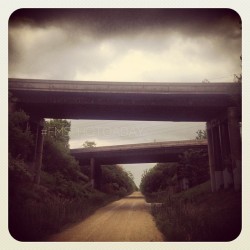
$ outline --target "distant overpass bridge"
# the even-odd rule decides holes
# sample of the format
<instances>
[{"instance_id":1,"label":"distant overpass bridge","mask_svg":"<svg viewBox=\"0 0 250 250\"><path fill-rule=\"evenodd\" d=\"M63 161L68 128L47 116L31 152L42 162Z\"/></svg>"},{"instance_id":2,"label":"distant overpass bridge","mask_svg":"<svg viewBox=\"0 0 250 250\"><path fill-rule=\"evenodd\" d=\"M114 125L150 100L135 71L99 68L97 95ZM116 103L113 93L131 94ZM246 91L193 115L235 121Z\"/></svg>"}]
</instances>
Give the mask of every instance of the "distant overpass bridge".
<instances>
[{"instance_id":1,"label":"distant overpass bridge","mask_svg":"<svg viewBox=\"0 0 250 250\"><path fill-rule=\"evenodd\" d=\"M36 123L35 135L37 134L35 150L35 163L37 171L37 177L35 181L39 184L39 176L42 159L43 137L41 132L43 127L41 122L43 118L118 120L170 121L207 121L208 145L211 185L213 191L233 185L237 191L241 188L241 137L240 133L241 115L241 84L235 83L182 83L110 82L77 81L26 79L17 79L9 78L9 90L12 95L10 106L10 112L16 108L21 108L30 115L31 121Z\"/></svg>"},{"instance_id":2,"label":"distant overpass bridge","mask_svg":"<svg viewBox=\"0 0 250 250\"><path fill-rule=\"evenodd\" d=\"M207 149L207 140L186 140L184 141L155 142L153 143L129 144L125 145L108 146L88 148L71 149L70 152L82 165L90 163L90 159L92 158L101 165L116 164L143 163L166 162L177 162L179 159L179 155L189 149Z\"/></svg>"},{"instance_id":3,"label":"distant overpass bridge","mask_svg":"<svg viewBox=\"0 0 250 250\"><path fill-rule=\"evenodd\" d=\"M190 149L202 149L207 150L207 140L201 140L199 141L195 140L188 140L184 141L180 141L158 142L152 143L132 144L124 145L108 146L88 148L71 149L70 152L79 162L82 165L91 165L91 181L93 186L100 189L101 185L102 165L117 164L141 163L164 162L177 162L179 159L179 155Z\"/></svg>"}]
</instances>

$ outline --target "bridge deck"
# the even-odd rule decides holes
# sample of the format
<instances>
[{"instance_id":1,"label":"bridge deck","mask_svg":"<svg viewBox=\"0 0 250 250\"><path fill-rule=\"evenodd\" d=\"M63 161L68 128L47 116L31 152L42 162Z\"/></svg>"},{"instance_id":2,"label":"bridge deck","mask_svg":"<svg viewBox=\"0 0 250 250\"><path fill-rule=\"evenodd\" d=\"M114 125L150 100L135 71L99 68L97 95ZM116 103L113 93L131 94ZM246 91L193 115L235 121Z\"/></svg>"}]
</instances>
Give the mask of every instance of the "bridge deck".
<instances>
[{"instance_id":1,"label":"bridge deck","mask_svg":"<svg viewBox=\"0 0 250 250\"><path fill-rule=\"evenodd\" d=\"M111 82L89 81L76 81L54 80L23 79L9 78L10 89L17 90L44 91L75 92L87 92L110 93L130 93L143 94L147 93L154 94L167 94L171 93L173 94L178 93L205 94L203 93L212 94L239 94L240 92L239 84L225 82L225 83L217 82L219 83L196 83L192 82L188 83L172 82L173 83L165 82L157 82L153 83L149 82Z\"/></svg>"},{"instance_id":2,"label":"bridge deck","mask_svg":"<svg viewBox=\"0 0 250 250\"><path fill-rule=\"evenodd\" d=\"M114 164L139 163L162 162L175 162L179 160L179 155L189 149L207 149L207 140L196 141L198 140L187 140L185 141L181 141L159 142L153 143L131 144L126 145L106 146L103 147L89 148L71 149L70 151L73 156L82 164L89 164L91 158L95 158L96 161L103 165Z\"/></svg>"},{"instance_id":3,"label":"bridge deck","mask_svg":"<svg viewBox=\"0 0 250 250\"><path fill-rule=\"evenodd\" d=\"M122 145L106 146L96 147L84 148L80 148L70 149L71 153L84 153L91 152L96 153L105 151L122 151L142 149L161 148L183 147L194 146L200 146L207 145L207 140L186 140L182 141L177 141L157 142L148 143L130 144Z\"/></svg>"},{"instance_id":4,"label":"bridge deck","mask_svg":"<svg viewBox=\"0 0 250 250\"><path fill-rule=\"evenodd\" d=\"M228 107L241 106L241 88L240 84L234 83L177 83L115 82L65 81L49 80L13 79L9 78L9 90L15 98L15 103L32 116L38 116L46 118L83 119L116 120L134 120L157 121L207 121L226 113Z\"/></svg>"}]
</instances>

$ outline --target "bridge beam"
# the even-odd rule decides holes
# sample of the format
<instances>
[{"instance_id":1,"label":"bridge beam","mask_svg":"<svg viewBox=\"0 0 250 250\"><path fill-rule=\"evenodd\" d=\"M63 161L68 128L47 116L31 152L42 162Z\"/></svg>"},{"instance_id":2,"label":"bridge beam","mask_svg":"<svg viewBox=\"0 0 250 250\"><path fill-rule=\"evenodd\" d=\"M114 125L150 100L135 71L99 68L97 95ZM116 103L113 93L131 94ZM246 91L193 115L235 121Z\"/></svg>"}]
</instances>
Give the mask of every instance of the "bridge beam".
<instances>
[{"instance_id":1,"label":"bridge beam","mask_svg":"<svg viewBox=\"0 0 250 250\"><path fill-rule=\"evenodd\" d=\"M235 190L240 190L241 188L241 143L240 126L239 121L240 123L240 113L237 107L231 107L229 108L228 109L228 129L230 141L231 158L232 162L233 173L234 185Z\"/></svg>"}]
</instances>

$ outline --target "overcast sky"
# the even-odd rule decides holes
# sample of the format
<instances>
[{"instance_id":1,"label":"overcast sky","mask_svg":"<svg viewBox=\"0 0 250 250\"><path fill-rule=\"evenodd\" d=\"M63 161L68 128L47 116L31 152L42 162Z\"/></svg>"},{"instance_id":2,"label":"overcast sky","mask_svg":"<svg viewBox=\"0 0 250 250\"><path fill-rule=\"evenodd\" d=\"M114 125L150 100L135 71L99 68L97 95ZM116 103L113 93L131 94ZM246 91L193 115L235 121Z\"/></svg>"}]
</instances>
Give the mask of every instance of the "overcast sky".
<instances>
[{"instance_id":1,"label":"overcast sky","mask_svg":"<svg viewBox=\"0 0 250 250\"><path fill-rule=\"evenodd\" d=\"M112 81L181 82L201 82L206 79L212 82L232 82L235 74L241 73L241 29L240 18L234 11L227 9L131 9L76 9L52 10L34 9L26 10L17 10L10 18L9 27L9 77L44 79ZM206 128L204 123L139 122L128 121L71 121L72 127L70 144L72 148L81 147L82 143L87 140L95 141L98 146L170 140L182 140L194 138L196 130ZM152 166L152 164L143 164L143 166L137 164L132 166L124 166L134 174L137 185L144 169Z\"/></svg>"}]
</instances>

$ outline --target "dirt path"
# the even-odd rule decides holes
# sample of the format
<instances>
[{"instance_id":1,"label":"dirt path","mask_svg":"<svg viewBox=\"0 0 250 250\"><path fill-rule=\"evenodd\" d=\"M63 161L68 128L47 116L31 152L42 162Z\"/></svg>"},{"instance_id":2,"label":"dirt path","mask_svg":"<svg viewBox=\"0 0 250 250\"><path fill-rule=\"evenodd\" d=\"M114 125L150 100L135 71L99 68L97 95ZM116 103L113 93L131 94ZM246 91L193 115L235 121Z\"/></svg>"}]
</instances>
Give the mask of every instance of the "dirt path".
<instances>
[{"instance_id":1,"label":"dirt path","mask_svg":"<svg viewBox=\"0 0 250 250\"><path fill-rule=\"evenodd\" d=\"M53 235L50 240L53 241L106 241L112 242L135 241L141 242L142 241L163 241L163 237L157 228L149 211L149 208L144 198L140 192L134 192L133 194L122 199L111 203L104 207L97 210L94 214L78 224L58 234Z\"/></svg>"}]
</instances>

